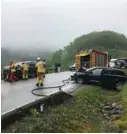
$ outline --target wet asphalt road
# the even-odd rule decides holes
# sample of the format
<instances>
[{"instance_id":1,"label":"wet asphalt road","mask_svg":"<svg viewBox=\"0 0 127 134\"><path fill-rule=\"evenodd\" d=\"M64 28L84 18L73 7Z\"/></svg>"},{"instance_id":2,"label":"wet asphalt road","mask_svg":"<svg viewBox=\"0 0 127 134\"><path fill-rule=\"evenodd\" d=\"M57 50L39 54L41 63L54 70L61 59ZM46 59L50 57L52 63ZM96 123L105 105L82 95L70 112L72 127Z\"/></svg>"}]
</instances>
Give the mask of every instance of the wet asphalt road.
<instances>
[{"instance_id":1,"label":"wet asphalt road","mask_svg":"<svg viewBox=\"0 0 127 134\"><path fill-rule=\"evenodd\" d=\"M36 88L35 83L36 85L36 79L30 79L26 81L20 81L12 83L4 82L2 83L1 88L1 113L3 114L12 110L23 105L31 102L37 99L41 98L43 97L39 97L32 94L31 91L32 89ZM69 72L65 72L57 73L47 74L45 80L44 85L45 87L50 86L56 86L64 84L62 83L62 79L63 80L70 78L70 75L74 74L74 72L71 72L67 71ZM46 95L50 95L54 93L59 91L59 89L58 88L55 88L51 89L44 89L40 91L37 92ZM69 90L73 90L73 89L75 86L75 84L70 84L72 83L68 84L64 87L62 89L63 91L68 92Z\"/></svg>"}]
</instances>

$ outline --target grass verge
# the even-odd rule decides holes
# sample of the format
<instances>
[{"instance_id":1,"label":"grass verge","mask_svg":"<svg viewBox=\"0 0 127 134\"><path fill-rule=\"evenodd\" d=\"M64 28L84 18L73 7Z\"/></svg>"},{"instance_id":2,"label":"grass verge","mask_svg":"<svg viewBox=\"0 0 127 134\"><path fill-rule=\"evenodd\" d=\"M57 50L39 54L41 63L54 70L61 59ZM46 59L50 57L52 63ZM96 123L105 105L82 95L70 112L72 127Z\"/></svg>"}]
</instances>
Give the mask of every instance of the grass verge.
<instances>
[{"instance_id":1,"label":"grass verge","mask_svg":"<svg viewBox=\"0 0 127 134\"><path fill-rule=\"evenodd\" d=\"M50 107L42 113L39 113L34 109L31 110L31 115L25 117L21 120L16 122L5 129L3 132L20 132L25 133L23 132L30 133L41 133L39 132L46 133L44 132L51 133L58 133L56 132L63 133L67 133L72 132L70 133L93 132L95 133L100 132L106 132L104 133L111 132L109 133L115 132L113 133L120 132L124 132L127 128L126 122L127 120L127 83L121 92L111 91L102 90L98 87L92 86L87 88L89 89L84 89L84 87L80 90L79 91L74 93L74 99L70 103L62 104L56 107ZM101 112L103 108L105 102L118 102L124 105L124 112L119 119L115 120L105 118L103 113Z\"/></svg>"}]
</instances>

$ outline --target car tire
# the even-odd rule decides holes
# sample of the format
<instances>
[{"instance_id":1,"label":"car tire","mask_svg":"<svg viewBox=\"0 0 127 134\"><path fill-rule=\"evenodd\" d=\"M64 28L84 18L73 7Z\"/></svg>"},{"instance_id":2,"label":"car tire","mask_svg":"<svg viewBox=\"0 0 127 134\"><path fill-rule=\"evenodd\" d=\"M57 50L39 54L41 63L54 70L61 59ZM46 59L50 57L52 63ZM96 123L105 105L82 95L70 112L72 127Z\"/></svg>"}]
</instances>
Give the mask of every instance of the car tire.
<instances>
[{"instance_id":1,"label":"car tire","mask_svg":"<svg viewBox=\"0 0 127 134\"><path fill-rule=\"evenodd\" d=\"M123 83L118 81L117 83L116 81L115 88L118 92L119 91L122 89L123 85Z\"/></svg>"},{"instance_id":2,"label":"car tire","mask_svg":"<svg viewBox=\"0 0 127 134\"><path fill-rule=\"evenodd\" d=\"M85 81L81 78L78 78L77 81L78 84L83 84L84 82Z\"/></svg>"}]
</instances>

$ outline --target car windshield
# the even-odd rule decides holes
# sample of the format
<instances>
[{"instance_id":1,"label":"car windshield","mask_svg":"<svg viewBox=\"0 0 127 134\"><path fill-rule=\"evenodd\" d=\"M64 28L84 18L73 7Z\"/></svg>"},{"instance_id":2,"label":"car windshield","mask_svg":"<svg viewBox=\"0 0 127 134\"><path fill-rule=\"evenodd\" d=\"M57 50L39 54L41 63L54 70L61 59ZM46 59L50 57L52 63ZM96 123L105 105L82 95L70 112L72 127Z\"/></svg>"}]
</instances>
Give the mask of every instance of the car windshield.
<instances>
[{"instance_id":1,"label":"car windshield","mask_svg":"<svg viewBox=\"0 0 127 134\"><path fill-rule=\"evenodd\" d=\"M127 59L120 59L120 61L123 61L127 63Z\"/></svg>"},{"instance_id":2,"label":"car windshield","mask_svg":"<svg viewBox=\"0 0 127 134\"><path fill-rule=\"evenodd\" d=\"M119 61L125 64L127 62L125 60L121 60Z\"/></svg>"}]
</instances>

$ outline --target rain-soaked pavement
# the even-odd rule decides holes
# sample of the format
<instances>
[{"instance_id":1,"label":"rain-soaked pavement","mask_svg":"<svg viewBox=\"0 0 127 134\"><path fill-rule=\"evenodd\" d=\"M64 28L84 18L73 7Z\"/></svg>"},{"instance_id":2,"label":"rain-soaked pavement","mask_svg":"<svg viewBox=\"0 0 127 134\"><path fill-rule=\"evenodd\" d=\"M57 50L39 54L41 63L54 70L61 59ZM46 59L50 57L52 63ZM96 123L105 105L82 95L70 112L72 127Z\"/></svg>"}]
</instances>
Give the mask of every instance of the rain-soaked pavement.
<instances>
[{"instance_id":1,"label":"rain-soaked pavement","mask_svg":"<svg viewBox=\"0 0 127 134\"><path fill-rule=\"evenodd\" d=\"M3 114L23 105L31 102L37 99L41 98L43 97L39 97L32 94L31 91L32 89L36 88L35 83L36 83L36 79L30 79L26 81L20 81L12 83L4 82L2 83L1 88L1 113ZM64 84L62 82L62 80L64 80L70 78L70 75L74 74L74 72L69 72L69 71L67 72L56 73L48 74L46 75L44 85L45 87L50 86L56 86ZM50 95L52 94L59 91L59 89L58 88L54 88L52 89L44 89L37 92L42 92L40 93L46 95ZM69 84L62 88L63 91L68 92L70 90L72 90L75 85L73 84Z\"/></svg>"}]
</instances>

